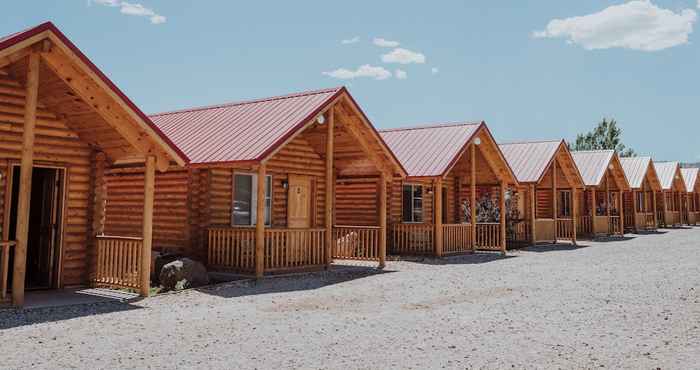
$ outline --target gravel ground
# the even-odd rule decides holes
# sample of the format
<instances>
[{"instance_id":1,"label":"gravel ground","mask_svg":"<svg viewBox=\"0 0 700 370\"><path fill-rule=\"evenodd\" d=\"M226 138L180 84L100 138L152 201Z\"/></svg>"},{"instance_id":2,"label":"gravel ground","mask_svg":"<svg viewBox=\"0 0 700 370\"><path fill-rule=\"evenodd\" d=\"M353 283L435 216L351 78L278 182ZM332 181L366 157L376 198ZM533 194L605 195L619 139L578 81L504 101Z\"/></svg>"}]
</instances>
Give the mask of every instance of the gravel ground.
<instances>
[{"instance_id":1,"label":"gravel ground","mask_svg":"<svg viewBox=\"0 0 700 370\"><path fill-rule=\"evenodd\" d=\"M227 283L213 288L158 296L130 304L113 303L26 311L0 311L0 342L3 347L0 368L239 368L243 369L322 368L384 369L395 368L589 368L679 369L698 368L700 361L700 228L633 237L622 241L588 242L576 249L567 246L541 247L512 252L507 259L490 253L436 260L392 261L381 275L361 266L328 272L268 279L257 284L249 282Z\"/></svg>"}]
</instances>

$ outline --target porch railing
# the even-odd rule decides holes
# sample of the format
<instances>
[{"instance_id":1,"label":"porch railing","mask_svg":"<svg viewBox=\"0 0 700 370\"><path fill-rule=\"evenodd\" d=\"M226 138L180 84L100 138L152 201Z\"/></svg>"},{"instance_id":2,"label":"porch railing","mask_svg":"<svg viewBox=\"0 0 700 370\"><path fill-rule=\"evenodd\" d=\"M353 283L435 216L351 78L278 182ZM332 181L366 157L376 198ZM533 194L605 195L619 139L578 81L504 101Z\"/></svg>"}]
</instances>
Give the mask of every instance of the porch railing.
<instances>
[{"instance_id":1,"label":"porch railing","mask_svg":"<svg viewBox=\"0 0 700 370\"><path fill-rule=\"evenodd\" d=\"M476 245L477 249L486 250L501 250L501 242L500 223L476 223Z\"/></svg>"},{"instance_id":2,"label":"porch railing","mask_svg":"<svg viewBox=\"0 0 700 370\"><path fill-rule=\"evenodd\" d=\"M379 260L379 240L380 228L371 226L335 226L333 229L333 247L332 256L336 259L343 259L377 261Z\"/></svg>"},{"instance_id":3,"label":"porch railing","mask_svg":"<svg viewBox=\"0 0 700 370\"><path fill-rule=\"evenodd\" d=\"M139 264L143 246L143 242L141 238L124 237L114 236L97 236L96 248L97 246L95 275L92 283L97 286L105 286L113 288L125 288L140 289L139 268Z\"/></svg>"},{"instance_id":4,"label":"porch railing","mask_svg":"<svg viewBox=\"0 0 700 370\"><path fill-rule=\"evenodd\" d=\"M590 216L579 216L577 219L577 234L586 235L588 235L592 234L592 217Z\"/></svg>"},{"instance_id":5,"label":"porch railing","mask_svg":"<svg viewBox=\"0 0 700 370\"><path fill-rule=\"evenodd\" d=\"M325 229L321 228L313 229L265 229L265 271L273 272L277 271L304 268L318 267L326 265L325 252Z\"/></svg>"},{"instance_id":6,"label":"porch railing","mask_svg":"<svg viewBox=\"0 0 700 370\"><path fill-rule=\"evenodd\" d=\"M529 242L531 237L530 232L530 223L527 221L522 220L522 221L513 222L511 227L507 233L507 241L510 242L520 243L523 242Z\"/></svg>"},{"instance_id":7,"label":"porch railing","mask_svg":"<svg viewBox=\"0 0 700 370\"><path fill-rule=\"evenodd\" d=\"M471 224L443 224L443 253L448 254L462 253L473 250L472 228Z\"/></svg>"},{"instance_id":8,"label":"porch railing","mask_svg":"<svg viewBox=\"0 0 700 370\"><path fill-rule=\"evenodd\" d=\"M208 266L220 269L229 269L242 272L254 272L255 268L255 229L249 228L210 228L208 234Z\"/></svg>"},{"instance_id":9,"label":"porch railing","mask_svg":"<svg viewBox=\"0 0 700 370\"><path fill-rule=\"evenodd\" d=\"M627 229L634 229L636 226L636 216L637 215L632 212L626 212L624 215L624 227Z\"/></svg>"},{"instance_id":10,"label":"porch railing","mask_svg":"<svg viewBox=\"0 0 700 370\"><path fill-rule=\"evenodd\" d=\"M608 219L608 233L611 235L615 235L622 234L622 232L620 222L620 216L609 216Z\"/></svg>"},{"instance_id":11,"label":"porch railing","mask_svg":"<svg viewBox=\"0 0 700 370\"><path fill-rule=\"evenodd\" d=\"M644 216L644 224L646 229L656 229L657 225L655 221L654 212L649 212L651 213L645 213Z\"/></svg>"},{"instance_id":12,"label":"porch railing","mask_svg":"<svg viewBox=\"0 0 700 370\"><path fill-rule=\"evenodd\" d=\"M7 292L10 270L9 259L10 253L10 249L15 246L16 242L14 241L0 241L0 301L3 301L7 299Z\"/></svg>"},{"instance_id":13,"label":"porch railing","mask_svg":"<svg viewBox=\"0 0 700 370\"><path fill-rule=\"evenodd\" d=\"M434 236L434 224L393 224L391 231L391 252L398 254L430 254L434 253L434 248L433 244Z\"/></svg>"},{"instance_id":14,"label":"porch railing","mask_svg":"<svg viewBox=\"0 0 700 370\"><path fill-rule=\"evenodd\" d=\"M574 223L573 219L567 218L560 218L556 220L556 239L563 240L573 240L574 236L573 227L574 229Z\"/></svg>"}]
</instances>

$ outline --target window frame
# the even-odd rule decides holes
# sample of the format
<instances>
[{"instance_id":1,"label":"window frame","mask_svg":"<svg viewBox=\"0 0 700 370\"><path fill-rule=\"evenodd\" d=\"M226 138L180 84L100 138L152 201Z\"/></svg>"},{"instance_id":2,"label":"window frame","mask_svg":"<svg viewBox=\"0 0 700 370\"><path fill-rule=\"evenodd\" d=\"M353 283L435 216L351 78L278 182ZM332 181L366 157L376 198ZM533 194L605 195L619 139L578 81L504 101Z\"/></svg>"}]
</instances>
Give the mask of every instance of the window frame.
<instances>
[{"instance_id":1,"label":"window frame","mask_svg":"<svg viewBox=\"0 0 700 370\"><path fill-rule=\"evenodd\" d=\"M401 215L402 223L411 224L417 224L424 223L424 213L425 207L423 202L425 198L424 185L417 183L403 183L401 188L402 200L402 213ZM411 188L411 199L410 203L411 207L410 212L411 220L407 221L405 218L404 205L405 189L407 186ZM420 212L421 216L419 221L415 220L415 199L421 199L421 208ZM415 190L416 186L420 188L420 198L415 198Z\"/></svg>"},{"instance_id":2,"label":"window frame","mask_svg":"<svg viewBox=\"0 0 700 370\"><path fill-rule=\"evenodd\" d=\"M232 186L231 209L230 216L230 226L240 228L255 227L257 220L257 185L258 177L257 173L241 171L234 171L232 174L231 182ZM234 210L236 198L236 176L247 176L251 178L251 198L250 202L251 206L250 213L250 224L235 224ZM269 192L266 192L264 210L268 212L270 216L268 222L265 223L264 227L272 227L273 183L273 175L267 173L265 176L266 181L269 180Z\"/></svg>"}]
</instances>

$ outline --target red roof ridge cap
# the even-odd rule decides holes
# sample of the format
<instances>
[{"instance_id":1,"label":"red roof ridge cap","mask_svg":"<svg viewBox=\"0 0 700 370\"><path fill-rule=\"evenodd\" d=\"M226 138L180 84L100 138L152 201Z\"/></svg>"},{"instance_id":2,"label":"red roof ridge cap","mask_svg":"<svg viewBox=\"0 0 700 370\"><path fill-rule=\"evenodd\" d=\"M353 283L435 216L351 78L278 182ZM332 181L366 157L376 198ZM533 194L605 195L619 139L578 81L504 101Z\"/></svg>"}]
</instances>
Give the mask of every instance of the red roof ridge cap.
<instances>
[{"instance_id":1,"label":"red roof ridge cap","mask_svg":"<svg viewBox=\"0 0 700 370\"><path fill-rule=\"evenodd\" d=\"M474 122L458 122L438 124L431 124L412 126L392 128L382 129L377 130L381 133L387 132L404 131L427 129L444 128L464 126L476 126L486 123L483 121L476 121Z\"/></svg>"},{"instance_id":2,"label":"red roof ridge cap","mask_svg":"<svg viewBox=\"0 0 700 370\"><path fill-rule=\"evenodd\" d=\"M524 141L520 141L506 142L498 143L498 145L508 145L527 144L550 143L561 143L565 140L561 139L557 140L553 139L551 140L542 140Z\"/></svg>"},{"instance_id":3,"label":"red roof ridge cap","mask_svg":"<svg viewBox=\"0 0 700 370\"><path fill-rule=\"evenodd\" d=\"M186 108L178 110L168 111L151 114L149 114L149 117L154 117L175 114L208 110L224 108L243 105L259 103L308 96L341 91L346 88L343 86L339 87L306 91L270 97L248 100L223 103L198 107Z\"/></svg>"}]
</instances>

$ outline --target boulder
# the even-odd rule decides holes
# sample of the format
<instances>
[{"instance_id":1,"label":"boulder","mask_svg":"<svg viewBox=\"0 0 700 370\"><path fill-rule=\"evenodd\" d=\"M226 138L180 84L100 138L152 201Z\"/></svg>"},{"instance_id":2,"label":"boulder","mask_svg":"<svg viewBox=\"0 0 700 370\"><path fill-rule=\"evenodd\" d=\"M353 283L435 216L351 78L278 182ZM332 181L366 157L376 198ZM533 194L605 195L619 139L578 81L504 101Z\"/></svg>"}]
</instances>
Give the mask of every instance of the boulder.
<instances>
[{"instance_id":1,"label":"boulder","mask_svg":"<svg viewBox=\"0 0 700 370\"><path fill-rule=\"evenodd\" d=\"M188 258L180 258L164 265L160 271L159 278L161 286L166 290L180 290L208 285L210 281L205 266L201 263Z\"/></svg>"},{"instance_id":2,"label":"boulder","mask_svg":"<svg viewBox=\"0 0 700 370\"><path fill-rule=\"evenodd\" d=\"M151 281L158 286L160 283L160 273L163 267L167 264L171 262L184 257L184 256L178 253L173 253L165 251L161 251L155 252L154 250L152 257Z\"/></svg>"}]
</instances>

